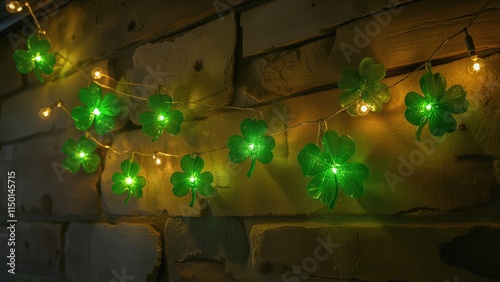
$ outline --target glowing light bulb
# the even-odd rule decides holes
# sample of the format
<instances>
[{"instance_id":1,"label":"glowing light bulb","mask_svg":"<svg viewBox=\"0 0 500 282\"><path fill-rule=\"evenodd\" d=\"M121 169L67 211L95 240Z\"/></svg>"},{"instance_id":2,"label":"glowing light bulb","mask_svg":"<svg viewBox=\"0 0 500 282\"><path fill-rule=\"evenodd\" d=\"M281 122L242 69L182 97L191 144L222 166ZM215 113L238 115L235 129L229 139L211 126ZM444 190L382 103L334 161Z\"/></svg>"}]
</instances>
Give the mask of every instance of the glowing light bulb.
<instances>
[{"instance_id":1,"label":"glowing light bulb","mask_svg":"<svg viewBox=\"0 0 500 282\"><path fill-rule=\"evenodd\" d=\"M104 73L103 69L99 67L96 67L91 70L91 76L96 80L97 80L103 77Z\"/></svg>"},{"instance_id":2,"label":"glowing light bulb","mask_svg":"<svg viewBox=\"0 0 500 282\"><path fill-rule=\"evenodd\" d=\"M160 121L164 121L165 120L165 116L164 116L160 114L158 117L159 122Z\"/></svg>"},{"instance_id":3,"label":"glowing light bulb","mask_svg":"<svg viewBox=\"0 0 500 282\"><path fill-rule=\"evenodd\" d=\"M6 10L11 13L17 13L22 11L22 5L17 1L10 1L6 6Z\"/></svg>"},{"instance_id":4,"label":"glowing light bulb","mask_svg":"<svg viewBox=\"0 0 500 282\"><path fill-rule=\"evenodd\" d=\"M338 171L338 169L334 167L332 167L332 171L335 175Z\"/></svg>"},{"instance_id":5,"label":"glowing light bulb","mask_svg":"<svg viewBox=\"0 0 500 282\"><path fill-rule=\"evenodd\" d=\"M95 108L93 112L95 115L99 116L101 114L99 109L97 108Z\"/></svg>"},{"instance_id":6,"label":"glowing light bulb","mask_svg":"<svg viewBox=\"0 0 500 282\"><path fill-rule=\"evenodd\" d=\"M36 59L34 60L38 62L42 61L42 57L40 55L36 55L34 59Z\"/></svg>"},{"instance_id":7,"label":"glowing light bulb","mask_svg":"<svg viewBox=\"0 0 500 282\"><path fill-rule=\"evenodd\" d=\"M426 110L431 110L432 109L432 105L430 104L428 104L425 106Z\"/></svg>"},{"instance_id":8,"label":"glowing light bulb","mask_svg":"<svg viewBox=\"0 0 500 282\"><path fill-rule=\"evenodd\" d=\"M247 147L251 150L252 150L256 147L255 146L253 143L251 144Z\"/></svg>"},{"instance_id":9,"label":"glowing light bulb","mask_svg":"<svg viewBox=\"0 0 500 282\"><path fill-rule=\"evenodd\" d=\"M190 182L193 183L195 182L196 178L193 176L192 175L189 179Z\"/></svg>"},{"instance_id":10,"label":"glowing light bulb","mask_svg":"<svg viewBox=\"0 0 500 282\"><path fill-rule=\"evenodd\" d=\"M80 158L84 158L86 156L85 152L80 152L79 155Z\"/></svg>"},{"instance_id":11,"label":"glowing light bulb","mask_svg":"<svg viewBox=\"0 0 500 282\"><path fill-rule=\"evenodd\" d=\"M154 164L157 166L160 166L162 163L161 157L160 159L156 154L155 152L153 155Z\"/></svg>"},{"instance_id":12,"label":"glowing light bulb","mask_svg":"<svg viewBox=\"0 0 500 282\"><path fill-rule=\"evenodd\" d=\"M44 108L40 109L39 113L39 117L42 119L48 119L50 117L52 109L49 107Z\"/></svg>"},{"instance_id":13,"label":"glowing light bulb","mask_svg":"<svg viewBox=\"0 0 500 282\"><path fill-rule=\"evenodd\" d=\"M133 179L130 177L126 177L125 181L127 185L128 184L129 185L133 183Z\"/></svg>"},{"instance_id":14,"label":"glowing light bulb","mask_svg":"<svg viewBox=\"0 0 500 282\"><path fill-rule=\"evenodd\" d=\"M369 112L369 108L368 106L364 101L360 100L357 104L356 110L358 114L358 115L363 116L367 115Z\"/></svg>"},{"instance_id":15,"label":"glowing light bulb","mask_svg":"<svg viewBox=\"0 0 500 282\"><path fill-rule=\"evenodd\" d=\"M476 55L472 55L474 56L471 56L470 60L467 66L469 73L474 74L480 73L485 67L485 63L483 59L480 58Z\"/></svg>"}]
</instances>

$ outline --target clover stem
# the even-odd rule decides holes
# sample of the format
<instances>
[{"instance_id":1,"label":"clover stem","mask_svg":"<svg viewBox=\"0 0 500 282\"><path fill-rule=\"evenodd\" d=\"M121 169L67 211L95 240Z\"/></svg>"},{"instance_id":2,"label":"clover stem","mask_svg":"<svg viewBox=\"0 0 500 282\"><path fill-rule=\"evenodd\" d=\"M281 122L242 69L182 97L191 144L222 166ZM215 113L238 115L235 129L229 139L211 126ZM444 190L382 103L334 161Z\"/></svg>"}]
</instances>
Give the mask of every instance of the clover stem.
<instances>
[{"instance_id":1,"label":"clover stem","mask_svg":"<svg viewBox=\"0 0 500 282\"><path fill-rule=\"evenodd\" d=\"M417 128L416 133L416 137L417 141L421 141L421 133L423 128L426 124L428 120L429 119L425 118L423 119L422 119L418 127Z\"/></svg>"},{"instance_id":2,"label":"clover stem","mask_svg":"<svg viewBox=\"0 0 500 282\"><path fill-rule=\"evenodd\" d=\"M196 199L196 192L194 191L192 191L192 196L191 201L189 206L192 207L193 207L194 203Z\"/></svg>"},{"instance_id":3,"label":"clover stem","mask_svg":"<svg viewBox=\"0 0 500 282\"><path fill-rule=\"evenodd\" d=\"M124 204L127 204L128 200L129 201L131 193L129 192L126 199L125 198Z\"/></svg>"},{"instance_id":4,"label":"clover stem","mask_svg":"<svg viewBox=\"0 0 500 282\"><path fill-rule=\"evenodd\" d=\"M247 177L250 177L252 174L254 170L256 165L256 161L255 158L251 158L251 165L249 171L247 173Z\"/></svg>"},{"instance_id":5,"label":"clover stem","mask_svg":"<svg viewBox=\"0 0 500 282\"><path fill-rule=\"evenodd\" d=\"M34 69L34 73L36 77L39 81L43 83L44 81L44 80L41 75L39 70L37 70L39 69L35 67Z\"/></svg>"}]
</instances>

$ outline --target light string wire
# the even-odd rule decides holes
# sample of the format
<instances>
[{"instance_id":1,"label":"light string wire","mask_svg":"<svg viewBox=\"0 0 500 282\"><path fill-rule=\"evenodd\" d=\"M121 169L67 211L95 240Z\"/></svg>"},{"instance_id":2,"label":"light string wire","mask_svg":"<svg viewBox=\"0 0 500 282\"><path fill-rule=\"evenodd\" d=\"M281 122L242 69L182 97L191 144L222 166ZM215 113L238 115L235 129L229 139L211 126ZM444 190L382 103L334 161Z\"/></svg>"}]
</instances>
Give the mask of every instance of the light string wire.
<instances>
[{"instance_id":1,"label":"light string wire","mask_svg":"<svg viewBox=\"0 0 500 282\"><path fill-rule=\"evenodd\" d=\"M485 12L486 7L490 5L495 0L488 0L476 13L471 15L473 17L464 28L456 32L447 38L438 45L427 60L402 78L379 92L387 90L396 86L407 79L416 72L428 65L434 57L443 47L448 42L455 37L464 32L473 24L479 15ZM325 117L314 120L301 122L291 126L284 121L285 129L267 135L272 136L282 134L292 129L312 124L316 124L318 128L316 143L319 144L321 133L327 130L327 121L343 112L350 106L362 100L362 98L349 104L345 107ZM156 157L160 156L180 158L183 156L166 152L156 151L153 153L143 153L139 151L131 150L118 150L109 145L103 144L98 140L88 131L84 131L85 136L93 141L100 147L111 150L114 154L131 154L131 159L135 155L150 157ZM72 68L81 73L90 83L93 82L101 87L112 91L118 94L142 101L147 101L147 98L123 92L99 82L95 79L93 80L84 72L74 64L66 57L60 54L56 47L52 47L55 51L62 59L70 64ZM215 109L223 109L247 111L252 111L254 114L254 119L256 119L258 113L261 119L264 119L264 115L259 109L250 107L246 108L233 106L223 106L213 105L196 102L181 102L173 101L172 104L196 105L203 106ZM25 6L27 6L30 14L34 20L39 33L44 35L52 46L53 46L45 31L41 27L28 2L25 2ZM113 82L120 84L139 86L147 88L155 87L157 85L149 85L130 82L124 82L118 81L106 74L101 75L107 78ZM196 151L191 154L195 155L201 155L216 152L227 148L229 146L226 145L215 149L199 152ZM59 106L70 118L71 115L67 108L64 107L61 100L57 100L62 104ZM161 85L160 88L167 89Z\"/></svg>"}]
</instances>

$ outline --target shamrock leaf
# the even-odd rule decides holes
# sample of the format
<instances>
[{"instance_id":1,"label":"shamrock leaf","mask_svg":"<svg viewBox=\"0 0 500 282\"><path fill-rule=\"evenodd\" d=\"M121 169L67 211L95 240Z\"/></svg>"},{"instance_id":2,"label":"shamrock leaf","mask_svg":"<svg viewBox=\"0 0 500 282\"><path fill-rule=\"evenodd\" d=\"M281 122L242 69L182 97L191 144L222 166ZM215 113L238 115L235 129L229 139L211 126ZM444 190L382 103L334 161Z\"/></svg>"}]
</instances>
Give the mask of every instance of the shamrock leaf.
<instances>
[{"instance_id":1,"label":"shamrock leaf","mask_svg":"<svg viewBox=\"0 0 500 282\"><path fill-rule=\"evenodd\" d=\"M339 187L350 197L356 198L361 196L364 190L363 182L367 180L369 175L368 167L361 163L347 163L347 160L353 155L355 148L352 138L348 136L339 136L335 131L329 130L324 133L322 137L322 143L323 151L316 145L311 143L306 145L299 153L297 159L305 176L314 176L307 186L307 190L310 197L321 200L329 209L333 207L337 198Z\"/></svg>"},{"instance_id":2,"label":"shamrock leaf","mask_svg":"<svg viewBox=\"0 0 500 282\"><path fill-rule=\"evenodd\" d=\"M182 170L185 172L175 172L171 175L170 182L174 185L172 190L175 196L182 197L186 195L191 189L192 195L190 207L192 207L196 198L196 192L197 192L204 196L208 196L213 193L213 189L212 185L213 179L213 174L207 171L201 172L204 166L204 160L198 156L192 157L189 155L184 155L180 163Z\"/></svg>"},{"instance_id":3,"label":"shamrock leaf","mask_svg":"<svg viewBox=\"0 0 500 282\"><path fill-rule=\"evenodd\" d=\"M115 124L112 117L118 115L120 111L117 98L112 94L107 94L101 100L102 90L100 86L94 83L88 88L81 88L79 92L79 97L85 106L78 106L73 109L71 113L72 118L74 119L76 128L80 130L87 130L95 120L95 129L98 134L102 135L113 129Z\"/></svg>"},{"instance_id":4,"label":"shamrock leaf","mask_svg":"<svg viewBox=\"0 0 500 282\"><path fill-rule=\"evenodd\" d=\"M251 165L247 175L249 178L252 174L256 164L256 159L265 164L269 163L273 158L272 150L275 146L275 141L273 137L269 136L265 136L267 129L266 123L262 120L257 120L245 119L241 124L240 129L243 136L235 135L231 136L228 141L228 148L230 149L229 158L233 163L241 163L249 157L251 158Z\"/></svg>"},{"instance_id":5,"label":"shamrock leaf","mask_svg":"<svg viewBox=\"0 0 500 282\"><path fill-rule=\"evenodd\" d=\"M50 44L47 40L43 39L37 37L32 35L28 38L27 42L27 46L28 50L16 50L13 55L14 60L17 62L16 69L21 73L26 74L33 70L35 75L40 82L44 82L40 72L47 74L52 74L54 70L54 66L56 62L56 59L54 54L48 52L50 48Z\"/></svg>"},{"instance_id":6,"label":"shamrock leaf","mask_svg":"<svg viewBox=\"0 0 500 282\"><path fill-rule=\"evenodd\" d=\"M62 147L62 151L66 156L62 163L62 167L70 172L74 174L78 172L81 165L86 173L93 173L97 171L99 165L101 160L99 155L93 153L96 148L96 144L84 137L81 137L78 141L78 143L74 140L70 138L66 140L66 141Z\"/></svg>"},{"instance_id":7,"label":"shamrock leaf","mask_svg":"<svg viewBox=\"0 0 500 282\"><path fill-rule=\"evenodd\" d=\"M129 192L126 199L125 199L124 203L125 205L128 201L131 195L137 198L142 198L142 187L144 187L146 183L146 179L142 176L138 176L140 166L137 162L133 162L129 160L124 160L121 165L122 173L114 173L112 177L113 185L112 190L115 194L120 195L127 191Z\"/></svg>"},{"instance_id":8,"label":"shamrock leaf","mask_svg":"<svg viewBox=\"0 0 500 282\"><path fill-rule=\"evenodd\" d=\"M170 111L172 100L170 96L163 94L157 94L151 96L148 101L148 105L152 112L145 112L140 115L139 122L143 125L142 130L144 134L152 138L153 143L162 134L164 129L171 134L174 135L178 134L181 130L180 125L184 119L183 113L177 110Z\"/></svg>"},{"instance_id":9,"label":"shamrock leaf","mask_svg":"<svg viewBox=\"0 0 500 282\"><path fill-rule=\"evenodd\" d=\"M348 113L353 116L357 116L363 114L363 111L360 112L361 105L365 105L370 111L377 112L381 110L384 104L390 100L390 92L387 85L380 82L386 73L385 67L381 64L376 63L371 57L366 57L360 62L359 71L352 67L348 67L344 69L338 83L339 88L343 91L339 99L340 106L347 109Z\"/></svg>"},{"instance_id":10,"label":"shamrock leaf","mask_svg":"<svg viewBox=\"0 0 500 282\"><path fill-rule=\"evenodd\" d=\"M416 132L416 138L419 142L421 138L421 132L424 126L429 122L429 131L435 136L443 136L445 132L452 133L457 129L457 124L455 118L451 115L452 113L459 114L464 113L467 109L469 104L465 97L466 93L464 89L461 85L455 85L446 90L447 83L445 77L439 73L433 74L428 65L427 71L421 78L420 83L420 87L424 95L424 97L413 91L408 93L405 98L405 104L407 107L405 114L406 119L412 124L418 126Z\"/></svg>"}]
</instances>

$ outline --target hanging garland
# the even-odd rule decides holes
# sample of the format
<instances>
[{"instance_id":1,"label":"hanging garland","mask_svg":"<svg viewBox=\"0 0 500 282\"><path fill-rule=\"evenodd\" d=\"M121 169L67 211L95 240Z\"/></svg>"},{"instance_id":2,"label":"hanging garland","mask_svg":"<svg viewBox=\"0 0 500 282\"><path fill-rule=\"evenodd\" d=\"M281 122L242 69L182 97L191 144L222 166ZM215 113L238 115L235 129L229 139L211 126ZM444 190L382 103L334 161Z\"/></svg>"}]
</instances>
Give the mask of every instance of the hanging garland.
<instances>
[{"instance_id":1,"label":"hanging garland","mask_svg":"<svg viewBox=\"0 0 500 282\"><path fill-rule=\"evenodd\" d=\"M364 192L364 182L368 179L369 171L366 165L356 162L348 162L355 150L354 141L348 135L340 136L332 129L321 134L321 125L344 110L352 116L362 116L371 112L379 112L390 99L390 89L406 79L411 75L425 66L426 72L419 81L424 96L412 91L405 96L405 117L408 122L417 126L416 139L420 140L422 129L428 123L431 134L438 136L456 131L457 126L453 114L463 114L468 108L465 89L460 85L455 85L446 90L446 78L441 74L431 72L430 62L436 53L448 41L462 32L466 33L466 43L471 60L469 71L476 74L484 65L484 61L478 57L471 37L466 30L493 0L489 0L476 14L463 30L452 35L436 48L428 60L402 79L390 86L380 81L387 75L385 67L368 56L359 63L358 69L351 67L344 68L338 81L338 86L342 93L339 98L341 110L319 120L303 122L272 134L276 135L300 126L317 123L323 151L315 144L309 143L298 153L297 160L304 175L312 178L307 185L307 192L311 198L319 200L330 209L335 205L339 189L352 198L359 198ZM257 112L263 117L259 109L209 105L190 102L185 103L215 108L254 111L254 119L244 119L240 126L241 135L233 135L228 139L227 146L206 152L197 152L183 156L160 152L150 154L132 151L117 151L113 147L101 144L87 131L94 123L95 133L102 135L113 130L115 126L114 117L120 113L119 101L113 93L102 96L102 88L110 89L119 94L142 100L146 99L122 92L96 81L103 77L116 81L103 73L102 69L96 68L91 72L94 80L88 88L81 88L78 95L84 106L77 106L69 113L60 101L40 110L40 118L47 119L54 108L59 107L71 116L77 129L84 131L87 137L83 136L77 142L70 138L62 145L62 151L66 156L63 162L63 168L75 174L82 168L87 173L95 173L102 159L94 152L98 145L118 154L131 153L132 159L123 160L120 171L112 175L112 192L118 195L128 192L124 205L131 197L142 198L142 189L146 184L146 178L139 176L140 165L132 160L135 154L153 157L156 164L161 164L160 156L181 158L180 165L184 172L174 172L170 178L173 195L183 198L190 190L192 195L190 205L193 206L198 194L207 197L213 193L213 174L209 171L202 172L205 161L198 155L229 148L228 158L232 163L240 163L249 158L251 162L247 177L253 174L257 160L263 164L272 162L275 139L270 135L266 135L267 122L255 118ZM50 52L50 41L32 11L28 2L21 4L15 1L6 5L10 13L20 12L27 7L37 26L39 32L27 39L27 50L16 50L13 57L17 64L15 69L24 74L34 71L37 80L44 82L41 73L48 75L53 73L57 55L70 62L56 50ZM168 94L157 93L147 99L150 110L140 114L139 122L142 126L142 132L154 142L166 131L172 135L179 135L184 116L180 110L171 110L173 102Z\"/></svg>"}]
</instances>

